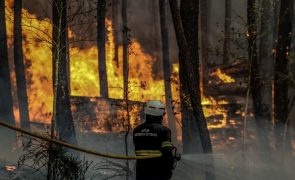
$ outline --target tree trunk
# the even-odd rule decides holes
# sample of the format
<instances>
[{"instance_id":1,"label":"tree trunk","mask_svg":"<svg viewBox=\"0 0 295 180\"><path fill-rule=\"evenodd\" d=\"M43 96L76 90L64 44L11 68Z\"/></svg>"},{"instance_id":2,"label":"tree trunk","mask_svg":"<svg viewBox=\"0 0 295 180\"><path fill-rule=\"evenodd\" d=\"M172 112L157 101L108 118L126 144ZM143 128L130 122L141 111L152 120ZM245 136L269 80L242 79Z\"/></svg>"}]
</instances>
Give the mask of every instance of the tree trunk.
<instances>
[{"instance_id":1,"label":"tree trunk","mask_svg":"<svg viewBox=\"0 0 295 180\"><path fill-rule=\"evenodd\" d=\"M224 33L224 37L223 54L223 63L225 64L229 62L230 58L230 49L231 27L231 18L232 4L231 0L225 0L225 18Z\"/></svg>"},{"instance_id":2,"label":"tree trunk","mask_svg":"<svg viewBox=\"0 0 295 180\"><path fill-rule=\"evenodd\" d=\"M119 45L118 34L119 30L118 32L118 22L119 24L118 19L119 1L117 0L112 0L112 25L113 29L114 43L114 61L116 64L118 68L119 66L118 49Z\"/></svg>"},{"instance_id":3,"label":"tree trunk","mask_svg":"<svg viewBox=\"0 0 295 180\"><path fill-rule=\"evenodd\" d=\"M248 55L250 66L250 85L252 96L253 105L255 118L257 127L258 127L258 137L262 143L262 137L265 136L262 127L266 126L265 125L263 119L263 111L261 101L262 97L261 92L261 83L259 75L258 61L257 54L257 44L256 40L257 36L257 12L255 0L248 0L247 5L247 22L248 36L247 34L248 40Z\"/></svg>"},{"instance_id":4,"label":"tree trunk","mask_svg":"<svg viewBox=\"0 0 295 180\"><path fill-rule=\"evenodd\" d=\"M99 71L100 91L100 96L106 98L108 98L108 85L107 76L106 57L106 33L105 20L106 4L106 0L98 0L97 3L97 41L98 45L99 65Z\"/></svg>"},{"instance_id":5,"label":"tree trunk","mask_svg":"<svg viewBox=\"0 0 295 180\"><path fill-rule=\"evenodd\" d=\"M182 13L183 23L180 15L177 0L169 0L172 17L175 31L179 48L181 54L183 54L183 59L179 59L184 62L184 68L187 73L185 74L189 83L187 83L189 92L186 96L189 102L189 107L192 108L200 133L201 140L203 151L206 153L212 153L212 147L209 133L206 120L203 111L201 104L199 71L199 68L194 68L194 63L199 64L198 57L197 47L192 45L197 44L198 24L198 17L199 1L185 0L182 1ZM187 39L189 39L189 42L195 44L187 44ZM193 39L197 39L194 42ZM184 28L186 31L185 33Z\"/></svg>"},{"instance_id":6,"label":"tree trunk","mask_svg":"<svg viewBox=\"0 0 295 180\"><path fill-rule=\"evenodd\" d=\"M26 85L25 68L23 59L22 40L21 14L22 6L22 0L16 0L18 1L14 1L14 55L15 71L16 75L17 93L19 105L21 128L29 130L30 128L30 123L29 116L28 101Z\"/></svg>"},{"instance_id":7,"label":"tree trunk","mask_svg":"<svg viewBox=\"0 0 295 180\"><path fill-rule=\"evenodd\" d=\"M183 55L180 51L179 58L179 68L180 90L181 109L182 121L182 135L183 149L183 153L203 153L202 145L200 142L200 134L193 111L191 107L187 96L189 93L187 75L187 70L185 69L185 65L183 61ZM204 60L202 64L203 68L201 70L204 72L201 74L205 74L204 71L206 67L205 63L206 63ZM198 35L197 37L196 35L194 43L198 42ZM199 64L195 63L193 64L199 66L197 65ZM197 68L199 67L195 67L193 68Z\"/></svg>"},{"instance_id":8,"label":"tree trunk","mask_svg":"<svg viewBox=\"0 0 295 180\"><path fill-rule=\"evenodd\" d=\"M151 42L151 49L153 54L153 58L155 61L152 68L153 68L153 73L156 77L160 77L164 75L162 73L163 67L163 63L164 62L160 61L161 57L159 52L161 51L160 43L159 39L161 38L160 35L159 28L160 30L159 24L160 26L159 8L159 3L156 2L158 1L150 1L150 6L152 14L151 23L151 29L152 27L151 34L151 38L153 42L152 44Z\"/></svg>"},{"instance_id":9,"label":"tree trunk","mask_svg":"<svg viewBox=\"0 0 295 180\"><path fill-rule=\"evenodd\" d=\"M0 1L0 25L1 23L0 30L0 93L0 121L3 121L12 125L15 125L14 115L13 114L13 102L11 90L11 86L9 66L8 62L7 41L6 27L5 18L5 1ZM12 143L14 142L15 138L15 133L3 127L0 127L0 152L6 154L3 152L10 152L12 148Z\"/></svg>"},{"instance_id":10,"label":"tree trunk","mask_svg":"<svg viewBox=\"0 0 295 180\"><path fill-rule=\"evenodd\" d=\"M171 77L171 67L169 53L169 41L167 24L166 17L166 0L159 0L159 7L160 19L161 33L162 45L163 65L164 76L165 96L166 106L168 121L168 125L172 132L172 138L173 144L177 145L177 134L176 123L176 119L174 115L172 101L172 95L170 79Z\"/></svg>"},{"instance_id":11,"label":"tree trunk","mask_svg":"<svg viewBox=\"0 0 295 180\"><path fill-rule=\"evenodd\" d=\"M288 97L288 61L291 43L292 25L293 1L294 0L281 0L279 20L278 35L278 39L276 51L275 62L274 86L274 114L275 124L276 144L278 148L282 148L281 145L283 141L284 127L287 121L289 112L288 106L289 102Z\"/></svg>"},{"instance_id":12,"label":"tree trunk","mask_svg":"<svg viewBox=\"0 0 295 180\"><path fill-rule=\"evenodd\" d=\"M276 49L277 43L278 28L279 12L280 4L280 0L274 0L273 5L273 14L274 12L273 19L274 23L273 34L273 48ZM275 58L275 52L274 54L274 60Z\"/></svg>"},{"instance_id":13,"label":"tree trunk","mask_svg":"<svg viewBox=\"0 0 295 180\"><path fill-rule=\"evenodd\" d=\"M54 85L54 101L53 118L53 122L52 126L54 127L56 122L56 128L59 138L69 143L73 144L77 144L76 135L72 114L70 101L69 94L69 85L68 87L69 79L68 75L69 67L69 60L67 54L67 45L66 47L67 39L67 7L66 0L53 0L53 30L52 34L53 40L53 67L54 71L53 72L55 79L53 79Z\"/></svg>"},{"instance_id":14,"label":"tree trunk","mask_svg":"<svg viewBox=\"0 0 295 180\"><path fill-rule=\"evenodd\" d=\"M179 61L179 70L180 90L181 109L182 123L182 133L183 153L186 154L199 153L203 153L202 145L200 141L200 134L193 111L189 106L188 100L186 96L189 93L186 75L186 71L183 67L185 66L184 65L183 61ZM180 54L179 57L180 60L184 58L182 54Z\"/></svg>"},{"instance_id":15,"label":"tree trunk","mask_svg":"<svg viewBox=\"0 0 295 180\"><path fill-rule=\"evenodd\" d=\"M259 58L259 65L261 81L262 107L263 111L262 113L263 117L270 121L271 120L272 106L272 69L273 65L272 56L272 31L274 27L273 25L273 21L271 21L271 5L269 0L262 0L261 22L260 37Z\"/></svg>"},{"instance_id":16,"label":"tree trunk","mask_svg":"<svg viewBox=\"0 0 295 180\"><path fill-rule=\"evenodd\" d=\"M123 69L124 85L123 90L124 88L124 97L128 95L128 76L129 72L128 55L128 32L129 30L127 24L127 0L123 0L122 3L122 22L123 26L122 30L123 40Z\"/></svg>"},{"instance_id":17,"label":"tree trunk","mask_svg":"<svg viewBox=\"0 0 295 180\"><path fill-rule=\"evenodd\" d=\"M258 138L260 139L260 144L265 148L269 148L269 142L267 138L269 130L272 114L272 77L273 57L272 59L273 36L272 31L274 27L273 25L273 21L271 21L271 5L269 0L262 0L261 9L261 21L260 34L259 57L259 75L261 82L261 87L260 91L261 97L261 121L256 121L257 127Z\"/></svg>"},{"instance_id":18,"label":"tree trunk","mask_svg":"<svg viewBox=\"0 0 295 180\"><path fill-rule=\"evenodd\" d=\"M210 16L210 4L211 0L200 0L200 20L201 28L200 26L201 32L201 59L200 63L201 67L200 75L201 85L201 93L205 94L204 93L204 89L207 87L208 71L207 73L208 67L208 60L209 62L208 56L209 40L209 36Z\"/></svg>"},{"instance_id":19,"label":"tree trunk","mask_svg":"<svg viewBox=\"0 0 295 180\"><path fill-rule=\"evenodd\" d=\"M129 30L127 24L127 0L123 0L122 3L122 22L123 26L122 30L123 40L123 79L124 77L123 84L124 98L126 103L127 115L128 116L127 119L128 122L127 131L125 135L125 152L127 156L128 154L128 145L127 140L130 128L129 109L128 103L129 97L129 92L128 88L129 82L128 78L129 74L129 70L128 51L128 44L129 46L128 39L128 32ZM126 170L127 168L126 175L126 180L130 179L129 178L129 162L130 161L126 160Z\"/></svg>"}]
</instances>

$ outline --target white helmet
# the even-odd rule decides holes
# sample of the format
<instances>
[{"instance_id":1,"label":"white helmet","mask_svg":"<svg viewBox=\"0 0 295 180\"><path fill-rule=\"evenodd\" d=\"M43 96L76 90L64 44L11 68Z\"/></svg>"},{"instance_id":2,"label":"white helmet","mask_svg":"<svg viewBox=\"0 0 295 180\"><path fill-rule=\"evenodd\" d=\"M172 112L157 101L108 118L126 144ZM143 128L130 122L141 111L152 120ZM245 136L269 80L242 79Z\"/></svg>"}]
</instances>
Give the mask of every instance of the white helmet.
<instances>
[{"instance_id":1,"label":"white helmet","mask_svg":"<svg viewBox=\"0 0 295 180\"><path fill-rule=\"evenodd\" d=\"M144 109L144 113L149 115L158 116L163 116L165 113L165 106L161 101L155 100L151 100L147 102Z\"/></svg>"}]
</instances>

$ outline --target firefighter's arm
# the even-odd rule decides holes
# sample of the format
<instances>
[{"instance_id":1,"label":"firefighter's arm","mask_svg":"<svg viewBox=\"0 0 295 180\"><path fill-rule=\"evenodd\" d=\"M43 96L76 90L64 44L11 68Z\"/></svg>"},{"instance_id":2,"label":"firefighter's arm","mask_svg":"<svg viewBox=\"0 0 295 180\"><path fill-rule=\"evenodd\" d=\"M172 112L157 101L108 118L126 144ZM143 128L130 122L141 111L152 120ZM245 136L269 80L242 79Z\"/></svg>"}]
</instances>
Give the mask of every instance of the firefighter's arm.
<instances>
[{"instance_id":1,"label":"firefighter's arm","mask_svg":"<svg viewBox=\"0 0 295 180\"><path fill-rule=\"evenodd\" d=\"M171 170L173 169L174 165L174 157L173 153L174 147L171 141L171 132L172 131L168 130L163 134L162 144L161 145L161 149L162 155L167 164L167 168Z\"/></svg>"}]
</instances>

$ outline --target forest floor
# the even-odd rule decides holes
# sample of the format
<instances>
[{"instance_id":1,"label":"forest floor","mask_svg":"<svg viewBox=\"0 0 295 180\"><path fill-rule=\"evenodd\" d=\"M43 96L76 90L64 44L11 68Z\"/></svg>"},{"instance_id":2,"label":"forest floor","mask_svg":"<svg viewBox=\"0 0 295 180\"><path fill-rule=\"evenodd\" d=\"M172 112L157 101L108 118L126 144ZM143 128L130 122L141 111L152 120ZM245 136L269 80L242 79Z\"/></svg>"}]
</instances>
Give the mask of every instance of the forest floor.
<instances>
[{"instance_id":1,"label":"forest floor","mask_svg":"<svg viewBox=\"0 0 295 180\"><path fill-rule=\"evenodd\" d=\"M284 179L285 180L294 179L295 173L295 156L288 153L268 152L256 152L250 149L246 152L238 149L239 148L233 149L231 146L231 150L222 151L218 151L213 155L203 155L199 154L183 155L174 172L172 180L205 180L205 173L212 173L216 175L216 180L261 180L265 179L270 180ZM104 134L85 133L78 135L79 145L85 148L103 152L118 154L124 154L124 133ZM21 151L17 151L9 156L0 153L0 180L10 179L13 180L39 180L46 179L46 169L41 170L41 172L35 172L28 167L17 168L16 166L17 159L22 153ZM109 160L86 154L81 154L80 157L84 157L89 161L93 161L96 166L90 168L87 174L87 179L100 180L105 179L118 173L119 174L123 172L122 167L125 167L125 161L119 160ZM130 154L133 154L133 148L131 136L129 138L129 146ZM119 176L110 179L115 180L125 179L124 176ZM130 161L130 166L133 171L134 169L134 161ZM210 165L214 158L214 168Z\"/></svg>"}]
</instances>

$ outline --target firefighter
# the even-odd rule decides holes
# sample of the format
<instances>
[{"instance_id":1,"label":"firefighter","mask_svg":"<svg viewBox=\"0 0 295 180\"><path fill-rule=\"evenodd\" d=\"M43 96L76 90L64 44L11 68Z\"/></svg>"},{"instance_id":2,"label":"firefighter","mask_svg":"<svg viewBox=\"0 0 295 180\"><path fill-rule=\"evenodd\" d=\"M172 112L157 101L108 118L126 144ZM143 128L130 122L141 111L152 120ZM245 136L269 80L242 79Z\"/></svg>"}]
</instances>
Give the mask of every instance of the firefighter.
<instances>
[{"instance_id":1,"label":"firefighter","mask_svg":"<svg viewBox=\"0 0 295 180\"><path fill-rule=\"evenodd\" d=\"M172 171L174 168L174 157L173 152L175 148L174 147L171 141L171 133L170 129L162 125L163 117L165 113L165 105L159 101L152 100L147 102L144 108L144 112L146 117L145 122L134 129L133 136L133 140L135 147L135 152L137 156L162 155L160 158L145 159L141 160L137 160L136 165L136 180L169 180L172 175Z\"/></svg>"}]
</instances>

